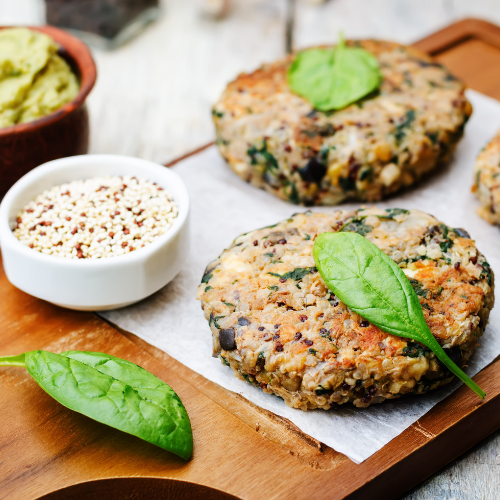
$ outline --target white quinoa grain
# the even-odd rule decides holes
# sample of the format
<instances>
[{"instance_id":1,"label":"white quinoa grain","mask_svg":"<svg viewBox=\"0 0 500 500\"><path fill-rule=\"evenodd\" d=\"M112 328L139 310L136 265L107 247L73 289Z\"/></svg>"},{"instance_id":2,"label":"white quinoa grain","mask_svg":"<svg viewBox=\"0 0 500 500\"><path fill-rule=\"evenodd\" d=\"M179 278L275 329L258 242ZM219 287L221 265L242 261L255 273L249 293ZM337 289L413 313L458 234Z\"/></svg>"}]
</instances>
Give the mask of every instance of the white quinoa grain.
<instances>
[{"instance_id":1,"label":"white quinoa grain","mask_svg":"<svg viewBox=\"0 0 500 500\"><path fill-rule=\"evenodd\" d=\"M168 230L178 215L178 207L169 194L153 182L129 176L97 178L75 181L55 187L45 191L27 205L17 218L17 224L13 231L14 235L24 244L44 254L76 259L87 258L97 259L126 254L141 248L154 241Z\"/></svg>"}]
</instances>

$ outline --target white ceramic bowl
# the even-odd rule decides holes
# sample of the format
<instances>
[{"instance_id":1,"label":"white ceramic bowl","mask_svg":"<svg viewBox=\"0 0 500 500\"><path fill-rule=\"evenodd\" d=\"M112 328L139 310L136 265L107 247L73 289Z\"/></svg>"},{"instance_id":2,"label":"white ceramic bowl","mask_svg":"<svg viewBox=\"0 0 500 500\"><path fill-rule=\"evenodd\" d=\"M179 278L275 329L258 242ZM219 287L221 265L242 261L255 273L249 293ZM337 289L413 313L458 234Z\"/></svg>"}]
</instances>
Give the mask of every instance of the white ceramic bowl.
<instances>
[{"instance_id":1,"label":"white ceramic bowl","mask_svg":"<svg viewBox=\"0 0 500 500\"><path fill-rule=\"evenodd\" d=\"M104 310L122 307L141 300L157 291L173 279L180 269L188 253L189 241L188 217L189 213L189 198L185 185L178 175L166 167L141 159L115 155L83 155L51 161L35 168L19 180L7 193L0 206L0 247L3 259L3 265L8 279L13 285L29 294L67 308L82 310ZM69 259L43 254L22 244L12 233L16 218L26 204L47 189L71 181L109 175L133 175L155 182L171 194L178 206L179 213L172 226L166 233L153 242L138 250L124 255L99 259Z\"/></svg>"}]
</instances>

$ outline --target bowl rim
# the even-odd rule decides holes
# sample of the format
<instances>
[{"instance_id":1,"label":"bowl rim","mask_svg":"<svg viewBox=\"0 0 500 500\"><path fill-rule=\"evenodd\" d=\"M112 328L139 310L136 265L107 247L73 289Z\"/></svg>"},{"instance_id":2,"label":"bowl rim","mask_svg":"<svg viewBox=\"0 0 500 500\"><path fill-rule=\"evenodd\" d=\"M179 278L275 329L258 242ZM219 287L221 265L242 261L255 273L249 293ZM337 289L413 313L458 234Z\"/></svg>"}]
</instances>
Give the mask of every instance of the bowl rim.
<instances>
[{"instance_id":1,"label":"bowl rim","mask_svg":"<svg viewBox=\"0 0 500 500\"><path fill-rule=\"evenodd\" d=\"M41 265L55 265L70 268L79 269L101 267L106 266L110 267L121 266L144 260L154 253L162 246L173 240L187 223L190 210L190 200L188 191L184 182L180 176L169 168L154 162L130 156L107 154L96 154L94 155L80 155L53 160L36 167L18 180L9 190L0 204L0 250L4 250L8 246L17 253L28 259L38 260ZM162 235L150 243L133 252L122 255L96 259L74 259L44 254L28 247L15 236L10 226L9 219L10 208L14 201L28 188L44 177L55 172L69 170L74 167L90 163L101 163L107 161L117 163L127 162L154 169L166 178L165 183L172 182L176 185L182 196L174 197L178 207L178 215L169 229ZM168 192L168 186L161 186ZM148 180L146 175L144 179Z\"/></svg>"},{"instance_id":2,"label":"bowl rim","mask_svg":"<svg viewBox=\"0 0 500 500\"><path fill-rule=\"evenodd\" d=\"M13 134L22 133L28 133L60 120L82 106L93 87L96 81L97 73L95 62L88 47L85 43L64 30L51 26L0 26L0 29L23 28L44 33L48 35L55 40L74 62L77 66L80 73L80 88L76 97L55 111L30 122L20 124L16 124L6 127L0 128L0 138Z\"/></svg>"}]
</instances>

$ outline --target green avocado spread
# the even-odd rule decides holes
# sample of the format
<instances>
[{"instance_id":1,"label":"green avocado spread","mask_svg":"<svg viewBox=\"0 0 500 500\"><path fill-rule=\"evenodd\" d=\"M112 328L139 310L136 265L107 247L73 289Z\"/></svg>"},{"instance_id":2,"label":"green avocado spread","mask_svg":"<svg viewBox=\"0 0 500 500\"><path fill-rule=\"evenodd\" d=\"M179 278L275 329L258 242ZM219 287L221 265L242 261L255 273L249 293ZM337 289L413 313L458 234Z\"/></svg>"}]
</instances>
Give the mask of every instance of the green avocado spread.
<instances>
[{"instance_id":1,"label":"green avocado spread","mask_svg":"<svg viewBox=\"0 0 500 500\"><path fill-rule=\"evenodd\" d=\"M79 84L75 75L66 62L56 53L59 47L52 38L42 33L23 28L0 29L0 127L6 127L21 123L29 122L53 112L77 96L79 89Z\"/></svg>"}]
</instances>

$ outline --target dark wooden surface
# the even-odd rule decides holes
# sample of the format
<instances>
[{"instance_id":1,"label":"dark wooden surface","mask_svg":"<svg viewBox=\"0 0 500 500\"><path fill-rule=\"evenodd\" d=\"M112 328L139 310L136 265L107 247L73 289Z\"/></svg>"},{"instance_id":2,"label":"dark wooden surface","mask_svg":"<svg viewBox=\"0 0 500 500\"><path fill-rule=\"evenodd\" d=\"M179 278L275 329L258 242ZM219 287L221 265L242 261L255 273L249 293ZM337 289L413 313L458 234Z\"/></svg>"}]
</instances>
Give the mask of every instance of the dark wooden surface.
<instances>
[{"instance_id":1,"label":"dark wooden surface","mask_svg":"<svg viewBox=\"0 0 500 500\"><path fill-rule=\"evenodd\" d=\"M489 395L481 405L471 391L462 387L364 463L357 465L342 455L303 434L287 421L255 407L242 398L208 381L165 354L129 333L119 331L92 314L64 310L29 296L11 286L1 271L0 276L0 355L14 354L33 349L44 349L56 352L69 349L104 351L138 363L167 382L178 392L190 415L194 432L195 446L193 458L188 462L129 435L121 433L66 409L50 398L33 382L22 368L0 368L0 404L3 412L0 421L0 498L32 499L53 493L45 498L198 498L228 498L228 494L244 499L284 498L394 498L418 483L500 427L500 362L493 363L474 378ZM433 53L457 74L469 67L478 68L474 72L461 75L469 85L494 97L500 98L500 81L484 82L500 65L500 29L474 20L456 25L417 44Z\"/></svg>"},{"instance_id":2,"label":"dark wooden surface","mask_svg":"<svg viewBox=\"0 0 500 500\"><path fill-rule=\"evenodd\" d=\"M76 98L51 114L34 121L0 129L0 200L14 183L25 174L40 164L59 158L87 153L89 142L89 119L85 99L93 87L96 80L96 68L90 52L84 43L67 33L57 28L47 26L32 28L49 35L61 46L60 55L65 58L79 78L80 90Z\"/></svg>"}]
</instances>

